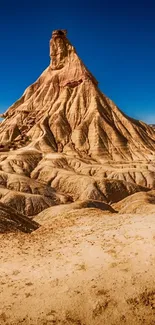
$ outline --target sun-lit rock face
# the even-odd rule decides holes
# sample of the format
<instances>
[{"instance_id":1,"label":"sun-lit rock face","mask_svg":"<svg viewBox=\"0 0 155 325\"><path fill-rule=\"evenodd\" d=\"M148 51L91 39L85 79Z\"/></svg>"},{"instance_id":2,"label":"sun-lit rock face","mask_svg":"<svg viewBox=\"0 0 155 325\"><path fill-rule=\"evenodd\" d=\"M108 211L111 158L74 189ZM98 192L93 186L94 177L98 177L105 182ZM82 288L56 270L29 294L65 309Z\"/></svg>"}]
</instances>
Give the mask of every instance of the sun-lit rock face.
<instances>
[{"instance_id":1,"label":"sun-lit rock face","mask_svg":"<svg viewBox=\"0 0 155 325\"><path fill-rule=\"evenodd\" d=\"M155 141L155 134L153 129L142 122L131 119L121 112L114 103L103 94L98 89L96 80L85 66L78 56L74 48L68 40L66 30L57 30L52 33L52 37L50 43L50 53L51 61L49 66L42 74L35 83L29 86L25 91L23 95L16 103L11 106L3 116L7 118L1 123L0 130L0 134L1 146L5 145L11 149L25 145L33 146L43 152L63 152L67 154L74 154L74 156L90 157L96 160L111 161L117 161L148 160L154 155Z\"/></svg>"},{"instance_id":2,"label":"sun-lit rock face","mask_svg":"<svg viewBox=\"0 0 155 325\"><path fill-rule=\"evenodd\" d=\"M65 64L65 62L68 56L69 56L69 52L73 51L73 47L69 42L66 37L67 31L65 30L55 30L57 31L53 31L51 40L50 41L50 49L51 67L54 71L55 70L62 68Z\"/></svg>"},{"instance_id":3,"label":"sun-lit rock face","mask_svg":"<svg viewBox=\"0 0 155 325\"><path fill-rule=\"evenodd\" d=\"M81 83L81 82L85 80L90 79L96 84L98 83L95 79L87 69L79 58L77 54L75 49L69 41L66 36L68 31L64 30L55 30L57 31L53 31L51 40L50 41L50 56L51 60L50 67L53 70L57 70L62 69L61 73L59 70L59 84L62 86L67 86L74 87Z\"/></svg>"},{"instance_id":4,"label":"sun-lit rock face","mask_svg":"<svg viewBox=\"0 0 155 325\"><path fill-rule=\"evenodd\" d=\"M67 30L54 30L50 42L50 64L37 80L27 88L20 99L16 102L2 115L4 119L0 124L0 182L0 200L22 212L27 215L33 215L40 212L50 206L80 200L95 200L107 203L117 202L125 197L138 191L145 191L155 187L155 131L151 126L128 117L108 98L99 90L97 81L78 56L74 47L67 38ZM13 174L18 177L18 184L9 176ZM26 182L30 183L30 187L25 186Z\"/></svg>"}]
</instances>

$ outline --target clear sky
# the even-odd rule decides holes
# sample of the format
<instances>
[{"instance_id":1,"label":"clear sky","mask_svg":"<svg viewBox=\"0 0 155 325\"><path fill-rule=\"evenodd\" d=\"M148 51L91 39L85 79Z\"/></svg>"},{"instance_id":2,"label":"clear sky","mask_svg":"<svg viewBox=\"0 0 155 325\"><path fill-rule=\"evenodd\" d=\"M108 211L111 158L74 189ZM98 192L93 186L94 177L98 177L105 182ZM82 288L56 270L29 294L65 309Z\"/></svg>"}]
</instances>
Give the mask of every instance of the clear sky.
<instances>
[{"instance_id":1,"label":"clear sky","mask_svg":"<svg viewBox=\"0 0 155 325\"><path fill-rule=\"evenodd\" d=\"M80 57L99 82L100 89L108 96L126 113L131 116L145 121L149 123L155 123L155 0L99 0L74 0L70 1L64 0L43 0L39 1L29 0L24 1L20 0L0 0L0 112L2 112L21 96L26 87L35 81L41 73L49 64L49 40L53 29L67 29L69 39L75 47Z\"/></svg>"}]
</instances>

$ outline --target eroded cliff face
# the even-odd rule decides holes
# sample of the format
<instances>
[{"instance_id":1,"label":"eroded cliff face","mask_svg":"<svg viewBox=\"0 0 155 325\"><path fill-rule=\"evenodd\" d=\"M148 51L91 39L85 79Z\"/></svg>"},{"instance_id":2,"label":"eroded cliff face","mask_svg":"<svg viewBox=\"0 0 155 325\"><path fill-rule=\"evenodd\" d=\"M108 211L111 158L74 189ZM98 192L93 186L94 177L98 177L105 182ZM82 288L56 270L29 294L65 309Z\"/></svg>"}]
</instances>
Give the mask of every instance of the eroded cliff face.
<instances>
[{"instance_id":1,"label":"eroded cliff face","mask_svg":"<svg viewBox=\"0 0 155 325\"><path fill-rule=\"evenodd\" d=\"M10 107L3 115L4 120L0 124L0 200L4 203L11 206L27 215L35 215L50 206L80 200L96 200L108 203L117 202L125 197L138 191L146 191L155 186L155 132L153 128L142 122L130 118L121 112L117 106L99 90L98 83L77 55L76 51L67 38L67 30L57 30L52 33L50 44L50 64L34 84L30 85L19 100ZM16 176L17 182L12 176Z\"/></svg>"},{"instance_id":2,"label":"eroded cliff face","mask_svg":"<svg viewBox=\"0 0 155 325\"><path fill-rule=\"evenodd\" d=\"M75 50L66 37L66 30L57 30L53 32L50 44L50 53L51 61L49 66L34 84L27 88L22 97L14 104L10 107L4 115L7 118L1 123L0 130L0 134L1 146L7 145L13 148L16 144L20 145L20 139L30 143L22 141L21 144L32 146L44 152L62 152L67 153L71 152L75 155L80 156L91 157L97 160L101 158L107 161L137 160L148 159L154 154L155 140L155 134L153 129L144 123L131 119L122 113L111 100L101 93L97 86L97 81L92 75L79 58Z\"/></svg>"}]
</instances>

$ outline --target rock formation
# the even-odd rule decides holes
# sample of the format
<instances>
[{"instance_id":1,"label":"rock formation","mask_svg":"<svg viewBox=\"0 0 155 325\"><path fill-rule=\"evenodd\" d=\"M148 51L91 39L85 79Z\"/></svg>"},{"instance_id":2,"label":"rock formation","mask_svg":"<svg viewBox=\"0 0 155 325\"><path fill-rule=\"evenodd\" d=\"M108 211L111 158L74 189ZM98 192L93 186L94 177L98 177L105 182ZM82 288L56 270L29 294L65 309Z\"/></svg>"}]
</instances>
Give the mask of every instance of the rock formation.
<instances>
[{"instance_id":1,"label":"rock formation","mask_svg":"<svg viewBox=\"0 0 155 325\"><path fill-rule=\"evenodd\" d=\"M30 233L35 230L39 228L39 224L36 222L31 220L20 213L18 212L14 209L0 202L0 233L20 231L27 233Z\"/></svg>"},{"instance_id":2,"label":"rock formation","mask_svg":"<svg viewBox=\"0 0 155 325\"><path fill-rule=\"evenodd\" d=\"M0 201L28 216L36 215L50 206L75 201L95 200L111 204L139 191L147 191L155 187L155 131L151 126L128 117L108 98L98 89L98 83L77 55L76 51L69 41L66 36L66 30L57 30L52 33L50 44L50 64L34 84L30 85L19 100L12 105L2 116L4 120L0 123Z\"/></svg>"}]
</instances>

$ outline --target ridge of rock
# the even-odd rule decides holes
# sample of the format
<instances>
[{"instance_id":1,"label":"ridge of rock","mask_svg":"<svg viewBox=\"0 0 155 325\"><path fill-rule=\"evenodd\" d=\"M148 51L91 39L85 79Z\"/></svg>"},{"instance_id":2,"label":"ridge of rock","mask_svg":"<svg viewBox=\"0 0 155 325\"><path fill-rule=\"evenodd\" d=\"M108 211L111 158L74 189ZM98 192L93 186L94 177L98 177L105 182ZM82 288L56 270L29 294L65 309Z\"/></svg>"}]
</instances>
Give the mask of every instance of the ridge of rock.
<instances>
[{"instance_id":1,"label":"ridge of rock","mask_svg":"<svg viewBox=\"0 0 155 325\"><path fill-rule=\"evenodd\" d=\"M0 203L0 233L3 233L15 231L21 231L25 233L30 233L35 230L39 228L39 224L33 220L31 220L22 214L18 212L14 209L10 207L1 202Z\"/></svg>"}]
</instances>

